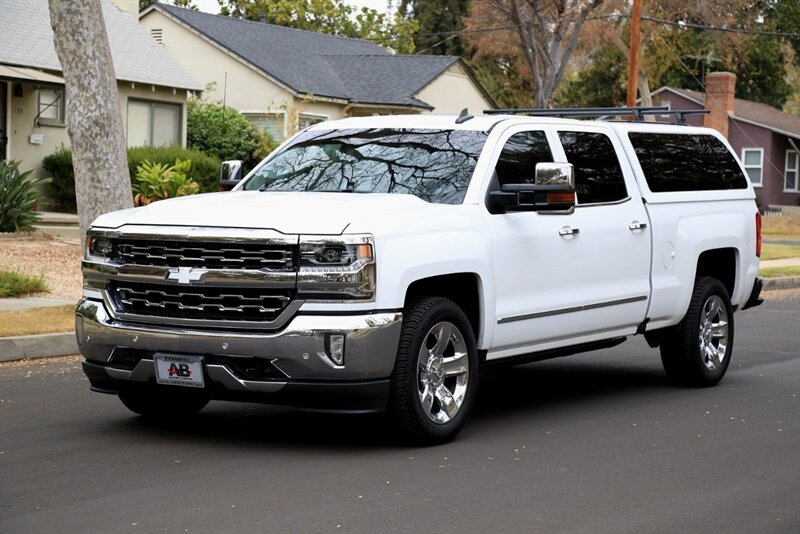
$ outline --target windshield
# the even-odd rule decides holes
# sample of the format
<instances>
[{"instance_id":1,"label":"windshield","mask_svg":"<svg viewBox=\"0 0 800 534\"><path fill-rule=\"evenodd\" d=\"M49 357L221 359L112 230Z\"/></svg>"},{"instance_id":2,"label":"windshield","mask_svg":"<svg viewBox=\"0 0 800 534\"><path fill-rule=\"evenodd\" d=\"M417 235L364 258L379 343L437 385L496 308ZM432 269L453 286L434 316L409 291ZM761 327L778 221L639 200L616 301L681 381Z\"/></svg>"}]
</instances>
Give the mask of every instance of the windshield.
<instances>
[{"instance_id":1,"label":"windshield","mask_svg":"<svg viewBox=\"0 0 800 534\"><path fill-rule=\"evenodd\" d=\"M411 194L429 202L455 204L462 202L477 160L486 138L486 132L461 130L376 129L318 130L306 132L297 137L294 142L259 167L243 186L243 190L289 191L310 191Z\"/></svg>"}]
</instances>

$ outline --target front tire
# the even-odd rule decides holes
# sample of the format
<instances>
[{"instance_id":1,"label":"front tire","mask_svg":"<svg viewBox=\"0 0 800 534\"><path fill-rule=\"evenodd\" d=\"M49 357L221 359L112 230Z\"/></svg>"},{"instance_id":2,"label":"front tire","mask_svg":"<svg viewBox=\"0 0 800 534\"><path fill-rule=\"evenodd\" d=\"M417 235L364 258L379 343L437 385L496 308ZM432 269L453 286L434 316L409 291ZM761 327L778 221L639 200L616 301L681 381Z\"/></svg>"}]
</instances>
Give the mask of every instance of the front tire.
<instances>
[{"instance_id":1,"label":"front tire","mask_svg":"<svg viewBox=\"0 0 800 534\"><path fill-rule=\"evenodd\" d=\"M661 354L663 366L670 379L679 385L695 387L706 387L716 385L723 377L729 365L733 348L734 332L733 311L727 289L718 279L707 277L700 277L696 282L689 308L683 320L675 327L666 332L661 343Z\"/></svg>"},{"instance_id":2,"label":"front tire","mask_svg":"<svg viewBox=\"0 0 800 534\"><path fill-rule=\"evenodd\" d=\"M461 308L449 299L438 297L421 299L411 306L404 318L392 380L389 405L390 411L405 433L416 441L432 444L446 442L454 438L461 429L473 406L477 388L478 364L476 344L470 323Z\"/></svg>"},{"instance_id":3,"label":"front tire","mask_svg":"<svg viewBox=\"0 0 800 534\"><path fill-rule=\"evenodd\" d=\"M210 402L208 398L194 392L174 391L165 391L158 389L144 389L140 390L124 390L119 392L118 396L121 402L131 411L151 420L168 420L175 417L179 418L193 416L205 407Z\"/></svg>"}]
</instances>

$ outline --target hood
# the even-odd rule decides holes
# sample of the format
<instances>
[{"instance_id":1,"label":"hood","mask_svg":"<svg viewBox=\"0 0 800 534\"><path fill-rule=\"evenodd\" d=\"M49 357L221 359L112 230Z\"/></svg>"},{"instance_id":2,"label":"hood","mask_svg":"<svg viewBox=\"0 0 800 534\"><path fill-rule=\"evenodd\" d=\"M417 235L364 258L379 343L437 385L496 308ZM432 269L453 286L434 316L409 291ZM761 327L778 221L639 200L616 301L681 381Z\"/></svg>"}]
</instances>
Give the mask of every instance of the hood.
<instances>
[{"instance_id":1,"label":"hood","mask_svg":"<svg viewBox=\"0 0 800 534\"><path fill-rule=\"evenodd\" d=\"M425 202L411 195L395 194L323 193L301 192L265 192L251 191L202 194L159 201L144 207L110 213L100 217L93 223L94 227L117 228L123 225L162 225L270 229L286 234L308 234L339 235L347 230L361 232L378 232L387 225L395 226L430 214L443 206Z\"/></svg>"}]
</instances>

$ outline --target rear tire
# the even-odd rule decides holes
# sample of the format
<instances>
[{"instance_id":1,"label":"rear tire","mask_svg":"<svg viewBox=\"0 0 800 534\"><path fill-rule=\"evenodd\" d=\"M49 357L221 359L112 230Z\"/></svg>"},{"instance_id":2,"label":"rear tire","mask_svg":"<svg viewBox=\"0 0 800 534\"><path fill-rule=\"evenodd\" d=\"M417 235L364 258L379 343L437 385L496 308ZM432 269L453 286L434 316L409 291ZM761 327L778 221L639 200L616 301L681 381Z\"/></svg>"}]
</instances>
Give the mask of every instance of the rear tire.
<instances>
[{"instance_id":1,"label":"rear tire","mask_svg":"<svg viewBox=\"0 0 800 534\"><path fill-rule=\"evenodd\" d=\"M389 407L391 414L407 435L417 442L429 444L442 443L452 440L462 428L473 406L477 390L478 366L476 343L470 323L461 308L452 301L442 297L422 298L411 306L404 318L394 370L392 376Z\"/></svg>"},{"instance_id":2,"label":"rear tire","mask_svg":"<svg viewBox=\"0 0 800 534\"><path fill-rule=\"evenodd\" d=\"M719 280L709 277L701 277L696 282L688 310L683 320L676 326L664 332L661 342L661 357L664 368L669 378L678 385L694 387L706 387L716 385L724 376L729 364L733 349L734 331L733 311L727 289Z\"/></svg>"},{"instance_id":3,"label":"rear tire","mask_svg":"<svg viewBox=\"0 0 800 534\"><path fill-rule=\"evenodd\" d=\"M195 415L208 404L209 399L194 392L174 391L165 391L157 389L145 389L141 390L121 390L118 395L121 402L131 411L152 420L166 420L176 417L187 417Z\"/></svg>"}]
</instances>

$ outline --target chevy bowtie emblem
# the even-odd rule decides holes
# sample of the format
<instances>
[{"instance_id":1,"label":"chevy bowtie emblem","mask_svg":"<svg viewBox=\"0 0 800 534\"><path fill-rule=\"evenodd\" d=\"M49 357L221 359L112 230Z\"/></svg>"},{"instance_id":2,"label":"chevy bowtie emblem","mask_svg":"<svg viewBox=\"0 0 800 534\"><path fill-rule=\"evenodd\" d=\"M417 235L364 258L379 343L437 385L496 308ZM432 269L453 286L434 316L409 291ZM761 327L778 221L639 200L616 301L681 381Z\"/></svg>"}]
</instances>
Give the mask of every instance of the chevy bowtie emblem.
<instances>
[{"instance_id":1,"label":"chevy bowtie emblem","mask_svg":"<svg viewBox=\"0 0 800 534\"><path fill-rule=\"evenodd\" d=\"M189 284L193 282L200 281L208 271L204 269L197 269L189 267L180 267L176 269L171 269L166 279L170 280L174 280L178 282L178 284Z\"/></svg>"}]
</instances>

